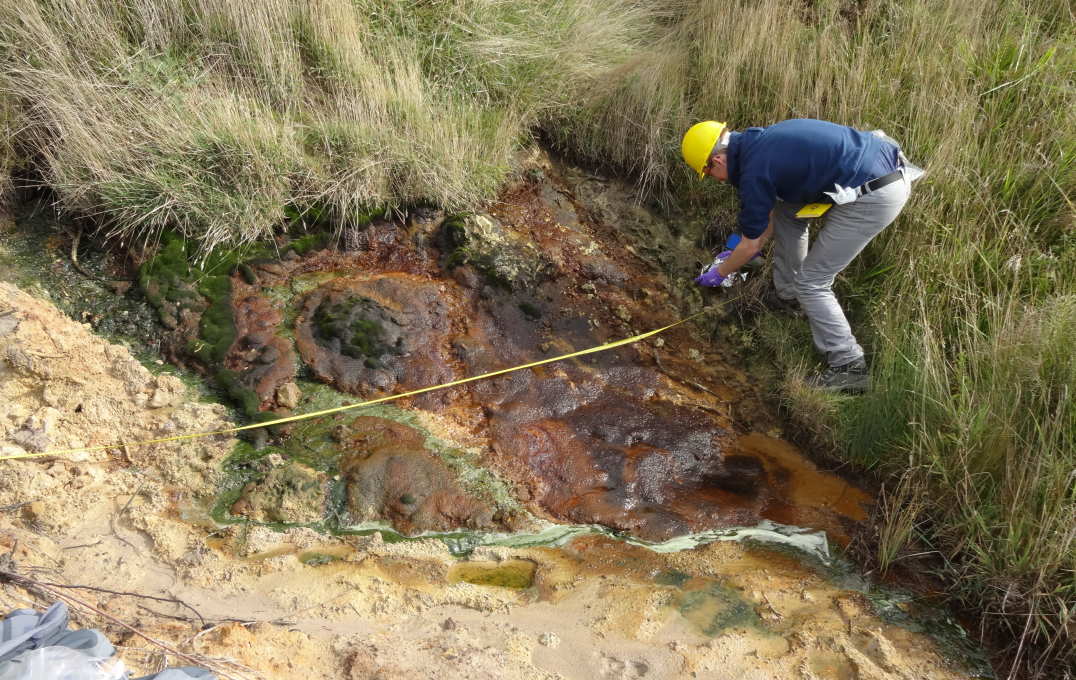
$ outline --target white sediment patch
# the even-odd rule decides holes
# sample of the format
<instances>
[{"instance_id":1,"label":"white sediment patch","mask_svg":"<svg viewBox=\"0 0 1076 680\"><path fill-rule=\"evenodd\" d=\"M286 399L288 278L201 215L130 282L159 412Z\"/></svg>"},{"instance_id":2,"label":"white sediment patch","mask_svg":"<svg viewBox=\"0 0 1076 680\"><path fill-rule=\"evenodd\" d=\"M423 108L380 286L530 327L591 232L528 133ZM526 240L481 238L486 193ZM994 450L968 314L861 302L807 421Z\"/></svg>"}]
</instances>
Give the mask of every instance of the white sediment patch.
<instances>
[{"instance_id":1,"label":"white sediment patch","mask_svg":"<svg viewBox=\"0 0 1076 680\"><path fill-rule=\"evenodd\" d=\"M428 532L409 537L399 534L389 524L382 522L369 522L347 527L348 532L378 531L401 540L417 540L435 538L443 540L453 554L463 554L481 546L496 546L518 548L545 546L562 546L577 536L599 534L661 553L670 553L688 550L717 541L743 542L756 541L791 548L829 565L831 558L827 537L824 531L781 524L766 519L751 527L737 527L718 529L676 537L662 542L652 542L621 534L599 525L566 525L547 523L539 531L531 533Z\"/></svg>"}]
</instances>

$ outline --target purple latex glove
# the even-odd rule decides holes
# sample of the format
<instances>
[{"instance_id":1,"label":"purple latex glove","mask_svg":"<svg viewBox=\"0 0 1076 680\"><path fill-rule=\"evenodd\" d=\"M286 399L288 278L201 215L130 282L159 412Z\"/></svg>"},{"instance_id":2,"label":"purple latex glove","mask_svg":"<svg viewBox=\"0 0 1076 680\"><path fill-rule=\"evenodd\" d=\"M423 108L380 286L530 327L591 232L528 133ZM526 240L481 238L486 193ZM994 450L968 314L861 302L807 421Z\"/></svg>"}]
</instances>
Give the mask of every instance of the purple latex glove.
<instances>
[{"instance_id":1,"label":"purple latex glove","mask_svg":"<svg viewBox=\"0 0 1076 680\"><path fill-rule=\"evenodd\" d=\"M712 263L706 266L698 277L694 279L694 282L701 286L710 287L722 287L727 288L732 286L735 282L737 277L736 274L725 276L721 275L718 270L719 265L725 261L731 254L732 250L725 250L718 254Z\"/></svg>"}]
</instances>

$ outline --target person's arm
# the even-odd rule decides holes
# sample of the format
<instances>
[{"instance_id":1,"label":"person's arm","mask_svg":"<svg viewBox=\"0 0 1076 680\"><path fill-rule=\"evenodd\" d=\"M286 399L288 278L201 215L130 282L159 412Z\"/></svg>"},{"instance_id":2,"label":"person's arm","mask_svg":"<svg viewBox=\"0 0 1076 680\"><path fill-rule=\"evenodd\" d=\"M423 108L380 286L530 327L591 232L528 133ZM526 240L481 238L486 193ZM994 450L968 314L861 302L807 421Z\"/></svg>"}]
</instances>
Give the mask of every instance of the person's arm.
<instances>
[{"instance_id":1,"label":"person's arm","mask_svg":"<svg viewBox=\"0 0 1076 680\"><path fill-rule=\"evenodd\" d=\"M773 225L773 216L771 211L767 228L758 238L752 239L743 236L731 254L718 266L718 272L722 277L726 277L737 271L751 259L759 254L772 233Z\"/></svg>"}]
</instances>

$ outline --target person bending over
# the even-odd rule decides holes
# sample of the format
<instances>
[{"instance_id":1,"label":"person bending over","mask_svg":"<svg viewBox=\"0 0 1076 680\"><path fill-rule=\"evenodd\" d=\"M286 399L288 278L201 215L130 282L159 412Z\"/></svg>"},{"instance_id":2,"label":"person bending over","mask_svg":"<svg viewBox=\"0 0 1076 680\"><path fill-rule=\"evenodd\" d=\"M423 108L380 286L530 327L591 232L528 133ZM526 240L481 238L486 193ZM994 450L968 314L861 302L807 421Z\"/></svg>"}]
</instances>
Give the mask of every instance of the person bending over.
<instances>
[{"instance_id":1,"label":"person bending over","mask_svg":"<svg viewBox=\"0 0 1076 680\"><path fill-rule=\"evenodd\" d=\"M763 127L751 127L739 132L729 130L725 123L706 121L693 125L682 137L682 155L702 180L706 175L736 188L741 205L737 222L742 236L733 249L722 252L696 282L704 286L731 286L736 272L759 252L771 235L774 240L773 280L778 304L787 307L798 303L809 322L815 346L824 354L829 368L808 380L811 385L829 391L861 392L869 389L869 374L864 355L833 292L834 278L900 213L908 199L912 183L923 171L908 162L896 142L880 131L868 132L822 120L794 119ZM807 219L822 218L823 226L809 249Z\"/></svg>"}]
</instances>

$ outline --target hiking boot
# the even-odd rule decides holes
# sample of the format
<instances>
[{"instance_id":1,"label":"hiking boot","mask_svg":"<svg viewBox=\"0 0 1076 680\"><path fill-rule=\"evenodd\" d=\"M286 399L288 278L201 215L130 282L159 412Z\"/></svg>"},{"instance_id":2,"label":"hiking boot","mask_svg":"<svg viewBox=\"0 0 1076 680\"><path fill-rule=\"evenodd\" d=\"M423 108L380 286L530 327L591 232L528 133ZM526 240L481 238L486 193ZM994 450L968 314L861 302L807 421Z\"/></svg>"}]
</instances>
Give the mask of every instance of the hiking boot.
<instances>
[{"instance_id":1,"label":"hiking boot","mask_svg":"<svg viewBox=\"0 0 1076 680\"><path fill-rule=\"evenodd\" d=\"M797 299L795 298L784 298L777 295L775 291L770 290L763 296L761 301L764 307L768 310L776 313L795 318L803 318L805 315Z\"/></svg>"},{"instance_id":2,"label":"hiking boot","mask_svg":"<svg viewBox=\"0 0 1076 680\"><path fill-rule=\"evenodd\" d=\"M870 377L865 360L860 358L842 366L828 368L822 373L810 377L805 381L808 386L830 392L861 393L867 391L870 386Z\"/></svg>"}]
</instances>

